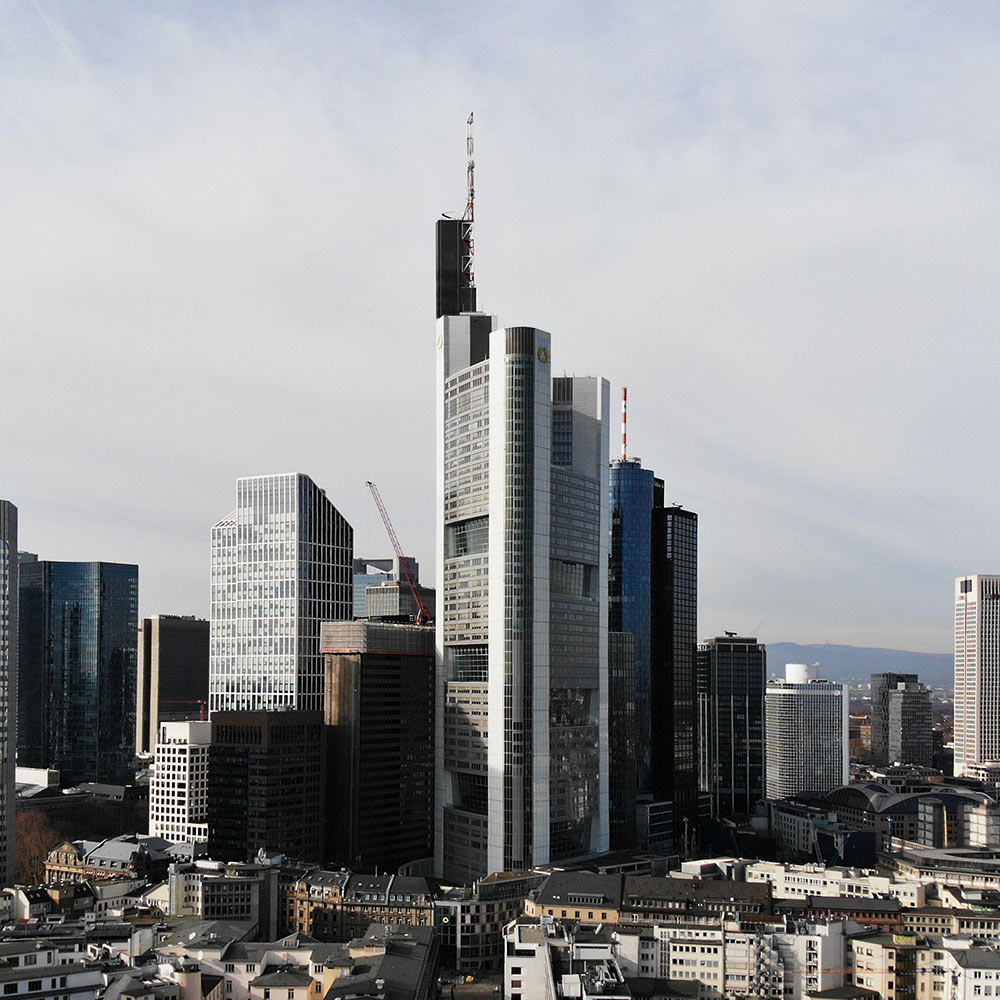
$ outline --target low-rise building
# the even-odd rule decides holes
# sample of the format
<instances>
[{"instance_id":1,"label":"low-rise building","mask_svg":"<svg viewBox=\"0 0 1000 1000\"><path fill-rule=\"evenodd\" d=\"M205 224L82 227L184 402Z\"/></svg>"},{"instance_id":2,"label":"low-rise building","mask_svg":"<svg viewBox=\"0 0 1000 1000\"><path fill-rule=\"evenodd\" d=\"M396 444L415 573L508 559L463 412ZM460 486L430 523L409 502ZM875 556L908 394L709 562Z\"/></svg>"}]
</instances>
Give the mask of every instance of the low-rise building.
<instances>
[{"instance_id":1,"label":"low-rise building","mask_svg":"<svg viewBox=\"0 0 1000 1000\"><path fill-rule=\"evenodd\" d=\"M191 916L209 920L233 920L250 922L255 928L251 935L256 940L274 940L278 932L278 864L256 863L226 863L202 859L192 863L172 864L169 870L169 914L177 916Z\"/></svg>"},{"instance_id":2,"label":"low-rise building","mask_svg":"<svg viewBox=\"0 0 1000 1000\"><path fill-rule=\"evenodd\" d=\"M890 897L898 899L903 906L916 907L925 905L926 899L926 883L915 879L901 879L891 875L883 875L874 870L870 870L810 864L800 865L771 862L754 862L743 868L743 876L747 882L769 882L775 898L805 898L819 896L845 897L851 899Z\"/></svg>"}]
</instances>

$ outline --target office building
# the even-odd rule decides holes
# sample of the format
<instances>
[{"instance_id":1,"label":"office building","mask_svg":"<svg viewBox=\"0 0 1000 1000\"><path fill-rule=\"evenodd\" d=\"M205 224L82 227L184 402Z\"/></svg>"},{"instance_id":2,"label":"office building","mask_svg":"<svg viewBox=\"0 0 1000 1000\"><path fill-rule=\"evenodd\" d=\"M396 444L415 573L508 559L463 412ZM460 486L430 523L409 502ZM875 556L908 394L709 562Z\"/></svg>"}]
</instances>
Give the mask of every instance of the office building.
<instances>
[{"instance_id":1,"label":"office building","mask_svg":"<svg viewBox=\"0 0 1000 1000\"><path fill-rule=\"evenodd\" d=\"M191 616L156 615L142 620L139 625L136 718L136 753L152 753L155 747L160 723L207 719L209 664L209 621Z\"/></svg>"},{"instance_id":2,"label":"office building","mask_svg":"<svg viewBox=\"0 0 1000 1000\"><path fill-rule=\"evenodd\" d=\"M764 794L764 700L766 669L766 649L756 638L727 633L701 642L697 655L698 743L698 770L701 790L710 796L712 815L717 818L750 814Z\"/></svg>"},{"instance_id":3,"label":"office building","mask_svg":"<svg viewBox=\"0 0 1000 1000\"><path fill-rule=\"evenodd\" d=\"M389 559L355 559L353 579L353 615L354 619L367 618L378 618L400 620L416 620L418 607L407 580L405 572L401 570L399 556ZM435 590L424 586L420 582L418 561L410 557L404 557L432 620L435 613Z\"/></svg>"},{"instance_id":4,"label":"office building","mask_svg":"<svg viewBox=\"0 0 1000 1000\"><path fill-rule=\"evenodd\" d=\"M849 692L846 686L818 678L818 665L787 664L785 680L768 681L766 693L766 794L768 799L781 799L806 791L827 792L849 782Z\"/></svg>"},{"instance_id":5,"label":"office building","mask_svg":"<svg viewBox=\"0 0 1000 1000\"><path fill-rule=\"evenodd\" d=\"M664 483L636 459L623 457L610 463L610 501L609 626L613 632L629 632L635 636L635 759L639 845L651 849L680 849L696 835L698 820L698 785L695 732L695 658L697 642L697 514L677 506L664 506Z\"/></svg>"},{"instance_id":6,"label":"office building","mask_svg":"<svg viewBox=\"0 0 1000 1000\"><path fill-rule=\"evenodd\" d=\"M883 673L871 675L872 714L871 719L872 764L885 767L897 762L925 767L932 766L933 749L932 740L932 712L931 689L919 682L916 674Z\"/></svg>"},{"instance_id":7,"label":"office building","mask_svg":"<svg viewBox=\"0 0 1000 1000\"><path fill-rule=\"evenodd\" d=\"M149 816L149 835L176 842L205 842L208 835L208 778L211 732L211 724L206 721L161 723L155 745L154 771L150 783Z\"/></svg>"},{"instance_id":8,"label":"office building","mask_svg":"<svg viewBox=\"0 0 1000 1000\"><path fill-rule=\"evenodd\" d=\"M18 576L17 507L9 501L0 499L0 885L12 885L15 877L15 820L16 814L14 749L16 742L18 635Z\"/></svg>"},{"instance_id":9,"label":"office building","mask_svg":"<svg viewBox=\"0 0 1000 1000\"><path fill-rule=\"evenodd\" d=\"M610 631L608 646L609 700L609 847L611 851L635 849L637 842L636 806L637 800L635 681L635 636L631 633Z\"/></svg>"},{"instance_id":10,"label":"office building","mask_svg":"<svg viewBox=\"0 0 1000 1000\"><path fill-rule=\"evenodd\" d=\"M490 315L445 315L438 321L437 474L437 746L436 869L446 877L466 882L494 871L513 870L603 852L608 844L607 670L608 384L599 378L552 378L550 334L528 327L497 329Z\"/></svg>"},{"instance_id":11,"label":"office building","mask_svg":"<svg viewBox=\"0 0 1000 1000\"><path fill-rule=\"evenodd\" d=\"M19 624L18 762L23 766L59 769L64 788L88 782L128 785L134 781L138 594L138 566L100 562L24 561L19 567Z\"/></svg>"},{"instance_id":12,"label":"office building","mask_svg":"<svg viewBox=\"0 0 1000 1000\"><path fill-rule=\"evenodd\" d=\"M965 776L973 765L1000 761L1000 632L1000 575L973 575L956 579L955 584L954 745L954 776Z\"/></svg>"},{"instance_id":13,"label":"office building","mask_svg":"<svg viewBox=\"0 0 1000 1000\"><path fill-rule=\"evenodd\" d=\"M327 830L326 861L363 870L397 871L402 865L433 857L434 738L434 629L426 627L363 621L323 623L321 635L326 665L326 710L329 800L336 806Z\"/></svg>"},{"instance_id":14,"label":"office building","mask_svg":"<svg viewBox=\"0 0 1000 1000\"><path fill-rule=\"evenodd\" d=\"M208 851L213 860L251 862L261 849L283 853L294 860L321 861L323 850L323 829L326 785L323 713L288 710L268 712L212 712L208 808Z\"/></svg>"},{"instance_id":15,"label":"office building","mask_svg":"<svg viewBox=\"0 0 1000 1000\"><path fill-rule=\"evenodd\" d=\"M353 529L309 476L295 473L241 478L237 482L237 509L212 529L210 677L209 707L211 711L267 711L285 708L322 713L324 666L320 645L320 622L350 619L352 608Z\"/></svg>"}]
</instances>

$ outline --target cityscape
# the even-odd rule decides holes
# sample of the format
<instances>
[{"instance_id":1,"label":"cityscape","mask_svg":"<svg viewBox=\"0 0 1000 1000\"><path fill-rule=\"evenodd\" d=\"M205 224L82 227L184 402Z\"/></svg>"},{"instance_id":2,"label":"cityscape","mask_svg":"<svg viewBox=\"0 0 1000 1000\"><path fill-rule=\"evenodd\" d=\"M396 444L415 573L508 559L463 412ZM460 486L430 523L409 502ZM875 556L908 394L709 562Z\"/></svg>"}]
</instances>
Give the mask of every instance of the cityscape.
<instances>
[{"instance_id":1,"label":"cityscape","mask_svg":"<svg viewBox=\"0 0 1000 1000\"><path fill-rule=\"evenodd\" d=\"M842 446L808 434L800 440L802 471L758 471L790 494L784 520L813 492L817 502L786 535L772 530L764 493L719 502L716 475L685 459L699 440L715 459L753 444L736 423L728 452L682 408L683 350L661 373L639 331L649 314L619 300L618 351L600 356L574 330L508 323L509 280L492 280L502 246L516 269L542 267L546 251L478 238L483 212L512 219L532 211L533 195L491 203L482 192L481 113L466 108L431 143L451 201L422 211L424 254L393 259L401 289L421 279L435 314L406 314L407 339L420 344L421 370L353 314L322 351L293 358L329 404L321 448L265 447L220 490L214 454L255 454L225 415L227 393L245 395L279 441L296 436L295 396L283 373L292 343L230 340L233 369L191 349L147 451L149 505L86 513L91 486L70 475L64 497L41 499L23 471L0 483L0 974L3 996L84 1000L332 1000L729 998L943 1000L1000 996L1000 552L962 541L946 573L936 555L914 572L915 521L860 510L849 541L839 495L823 501L810 462ZM92 55L95 34L44 0L26 15L4 15L19 32L39 33L88 84L103 71ZM252 9L223 22L210 4L203 24L248 48L274 14ZM185 439L198 377L218 393L218 413ZM159 21L165 45L201 45L191 10ZM836 545L846 560L882 571L841 600ZM18 319L7 399L22 391L28 328ZM153 23L144 10L107 25L140 33ZM358 451L356 442L384 419L395 434ZM196 515L202 531L196 560L179 524ZM348 406L336 383L364 383L364 406ZM158 534L162 558L122 560L134 540L145 553ZM623 7L630 32L654 13L641 3ZM743 420L764 438L767 419L740 404ZM72 435L70 425L39 461L54 462ZM341 12L316 12L317 24L348 29ZM395 15L365 13L358 25L390 26ZM557 280L534 300L551 316ZM612 369L582 375L597 357L615 357ZM302 216L302 254L318 238ZM698 420L713 418L710 378ZM737 532L744 535L729 567L724 549ZM105 520L122 528L110 537L87 526ZM751 542L760 556L760 577L747 570ZM366 227L364 214L344 214L338 225ZM19 118L20 142L42 135ZM915 610L888 620L918 590ZM289 25L309 24L290 2ZM572 35L599 28L584 17ZM64 363L38 347L44 366ZM156 508L163 524L139 524Z\"/></svg>"}]
</instances>

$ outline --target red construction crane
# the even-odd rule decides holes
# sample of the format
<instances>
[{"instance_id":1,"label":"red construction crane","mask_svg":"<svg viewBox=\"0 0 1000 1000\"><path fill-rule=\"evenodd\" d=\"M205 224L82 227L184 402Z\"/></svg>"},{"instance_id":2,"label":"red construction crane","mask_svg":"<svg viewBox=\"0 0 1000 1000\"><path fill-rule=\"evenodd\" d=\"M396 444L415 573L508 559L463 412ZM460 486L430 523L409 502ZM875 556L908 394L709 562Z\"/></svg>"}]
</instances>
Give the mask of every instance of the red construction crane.
<instances>
[{"instance_id":1,"label":"red construction crane","mask_svg":"<svg viewBox=\"0 0 1000 1000\"><path fill-rule=\"evenodd\" d=\"M421 625L427 625L432 624L432 619L409 566L409 562L404 555L388 514L375 483L367 480L367 485L371 492L377 506L399 562L400 567L405 576L418 609L416 624Z\"/></svg>"}]
</instances>

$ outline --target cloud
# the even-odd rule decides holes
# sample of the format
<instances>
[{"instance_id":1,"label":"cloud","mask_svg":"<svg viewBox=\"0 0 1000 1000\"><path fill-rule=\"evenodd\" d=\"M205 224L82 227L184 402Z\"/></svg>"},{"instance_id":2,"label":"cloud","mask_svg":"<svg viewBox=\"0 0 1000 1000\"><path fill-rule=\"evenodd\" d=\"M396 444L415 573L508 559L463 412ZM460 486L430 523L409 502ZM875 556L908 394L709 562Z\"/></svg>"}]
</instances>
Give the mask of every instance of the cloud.
<instances>
[{"instance_id":1,"label":"cloud","mask_svg":"<svg viewBox=\"0 0 1000 1000\"><path fill-rule=\"evenodd\" d=\"M8 193L2 286L5 326L2 400L4 493L20 505L23 543L49 557L138 560L145 612L207 612L208 527L231 508L238 474L306 470L357 526L359 552L388 548L363 482L378 481L403 541L430 571L433 515L433 219L464 203L464 117L477 114L477 270L482 308L553 331L555 368L604 375L630 388L632 445L677 499L701 513L701 631L755 626L773 640L948 648L950 577L996 567L993 390L998 249L996 16L985 9L941 12L933 4L844 4L826 8L768 4L480 5L279 4L63 5L41 2L0 11L0 182Z\"/></svg>"}]
</instances>

